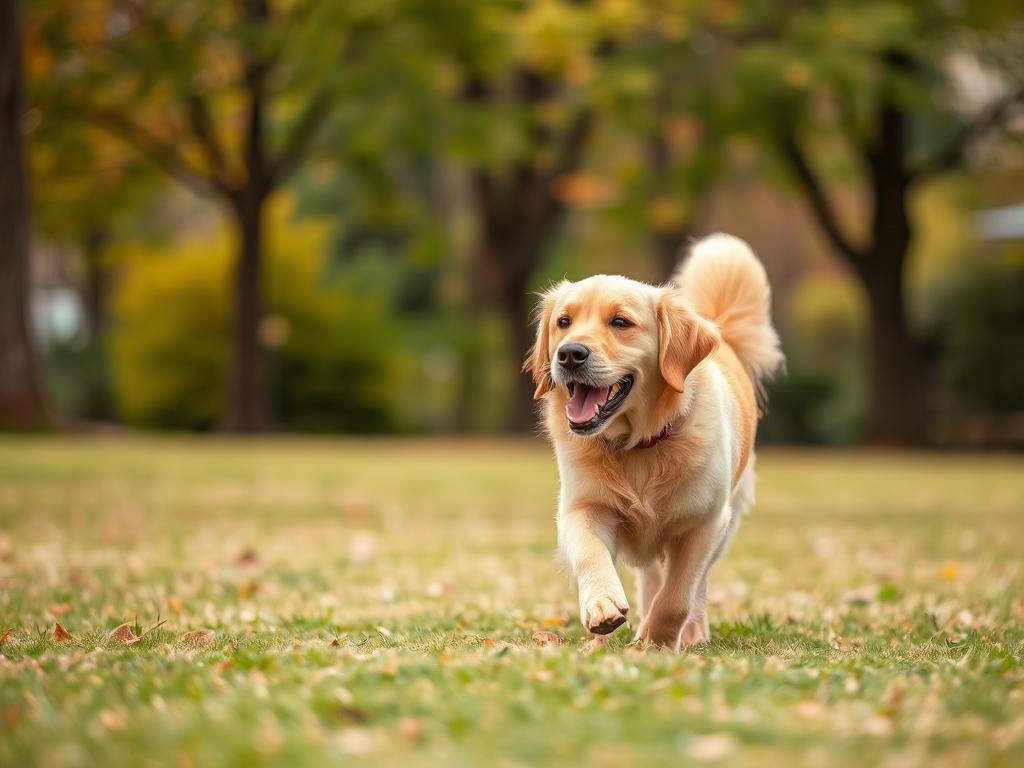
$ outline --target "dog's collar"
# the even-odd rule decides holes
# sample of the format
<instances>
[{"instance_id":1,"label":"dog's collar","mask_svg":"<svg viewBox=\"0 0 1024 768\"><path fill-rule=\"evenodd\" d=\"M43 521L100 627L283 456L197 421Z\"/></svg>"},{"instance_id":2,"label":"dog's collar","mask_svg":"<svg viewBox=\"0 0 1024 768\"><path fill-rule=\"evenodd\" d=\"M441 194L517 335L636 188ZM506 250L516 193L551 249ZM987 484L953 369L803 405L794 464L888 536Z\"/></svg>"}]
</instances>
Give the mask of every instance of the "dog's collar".
<instances>
[{"instance_id":1,"label":"dog's collar","mask_svg":"<svg viewBox=\"0 0 1024 768\"><path fill-rule=\"evenodd\" d=\"M651 448L670 436L672 432L672 424L671 422L666 425L658 435L649 438L645 438L638 443L636 447L641 448Z\"/></svg>"}]
</instances>

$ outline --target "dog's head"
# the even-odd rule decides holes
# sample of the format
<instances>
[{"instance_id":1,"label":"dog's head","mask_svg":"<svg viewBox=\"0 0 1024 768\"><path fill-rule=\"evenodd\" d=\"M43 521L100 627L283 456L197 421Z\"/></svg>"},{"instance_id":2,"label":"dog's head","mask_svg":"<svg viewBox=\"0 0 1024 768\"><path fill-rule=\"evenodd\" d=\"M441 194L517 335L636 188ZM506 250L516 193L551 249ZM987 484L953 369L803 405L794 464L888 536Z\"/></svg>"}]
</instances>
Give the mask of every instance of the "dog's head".
<instances>
[{"instance_id":1,"label":"dog's head","mask_svg":"<svg viewBox=\"0 0 1024 768\"><path fill-rule=\"evenodd\" d=\"M569 430L578 435L593 436L604 432L609 437L634 433L649 434L665 425L655 425L656 414L663 406L666 394L683 393L685 380L695 366L714 351L720 338L713 326L689 309L674 286L657 287L616 276L598 275L575 283L563 281L543 294L539 308L537 340L524 365L536 384L535 400L549 394L563 404Z\"/></svg>"}]
</instances>

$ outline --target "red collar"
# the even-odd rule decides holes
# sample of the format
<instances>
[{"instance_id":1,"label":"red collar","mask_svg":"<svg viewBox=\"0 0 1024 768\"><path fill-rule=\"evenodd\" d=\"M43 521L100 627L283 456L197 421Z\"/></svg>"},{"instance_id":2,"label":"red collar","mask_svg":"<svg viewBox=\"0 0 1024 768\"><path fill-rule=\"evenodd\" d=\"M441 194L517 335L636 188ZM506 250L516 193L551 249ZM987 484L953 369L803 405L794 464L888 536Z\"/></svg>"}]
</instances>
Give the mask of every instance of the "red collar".
<instances>
[{"instance_id":1,"label":"red collar","mask_svg":"<svg viewBox=\"0 0 1024 768\"><path fill-rule=\"evenodd\" d=\"M641 448L651 448L671 435L671 423L665 425L661 433L656 436L648 438L645 438L638 443L636 447Z\"/></svg>"}]
</instances>

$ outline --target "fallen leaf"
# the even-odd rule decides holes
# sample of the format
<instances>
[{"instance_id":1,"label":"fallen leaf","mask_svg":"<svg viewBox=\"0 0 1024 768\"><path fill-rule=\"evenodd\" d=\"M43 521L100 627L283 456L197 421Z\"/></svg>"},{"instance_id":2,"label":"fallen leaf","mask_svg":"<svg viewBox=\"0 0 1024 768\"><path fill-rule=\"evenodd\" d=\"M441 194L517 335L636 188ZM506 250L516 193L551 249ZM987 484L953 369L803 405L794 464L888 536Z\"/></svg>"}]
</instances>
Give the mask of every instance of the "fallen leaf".
<instances>
[{"instance_id":1,"label":"fallen leaf","mask_svg":"<svg viewBox=\"0 0 1024 768\"><path fill-rule=\"evenodd\" d=\"M215 631L207 629L202 629L185 633L180 639L181 644L188 644L196 646L203 646L212 644L216 638Z\"/></svg>"},{"instance_id":2,"label":"fallen leaf","mask_svg":"<svg viewBox=\"0 0 1024 768\"><path fill-rule=\"evenodd\" d=\"M943 580L950 581L955 580L958 574L959 566L957 562L953 561L949 561L943 565L940 571L940 576Z\"/></svg>"},{"instance_id":3,"label":"fallen leaf","mask_svg":"<svg viewBox=\"0 0 1024 768\"><path fill-rule=\"evenodd\" d=\"M409 717L402 717L397 724L397 729L400 736L408 742L415 744L422 740L423 728L416 719Z\"/></svg>"},{"instance_id":4,"label":"fallen leaf","mask_svg":"<svg viewBox=\"0 0 1024 768\"><path fill-rule=\"evenodd\" d=\"M121 730L125 724L125 718L123 714L110 710L104 710L100 712L99 719L100 723L107 729L113 731Z\"/></svg>"},{"instance_id":5,"label":"fallen leaf","mask_svg":"<svg viewBox=\"0 0 1024 768\"><path fill-rule=\"evenodd\" d=\"M258 556L254 549L250 548L247 548L242 551L238 557L237 562L240 565L255 565L259 560Z\"/></svg>"},{"instance_id":6,"label":"fallen leaf","mask_svg":"<svg viewBox=\"0 0 1024 768\"><path fill-rule=\"evenodd\" d=\"M542 618L541 621L542 626L549 627L558 627L566 625L568 621L568 615L561 615L559 616L550 616Z\"/></svg>"},{"instance_id":7,"label":"fallen leaf","mask_svg":"<svg viewBox=\"0 0 1024 768\"><path fill-rule=\"evenodd\" d=\"M3 631L0 635L0 646L4 643L9 639L12 629L13 628L8 628Z\"/></svg>"},{"instance_id":8,"label":"fallen leaf","mask_svg":"<svg viewBox=\"0 0 1024 768\"><path fill-rule=\"evenodd\" d=\"M77 639L70 633L59 623L55 623L54 629L51 636L51 640L56 643L64 643L77 642Z\"/></svg>"},{"instance_id":9,"label":"fallen leaf","mask_svg":"<svg viewBox=\"0 0 1024 768\"><path fill-rule=\"evenodd\" d=\"M538 631L533 634L532 640L535 645L543 647L554 645L561 645L562 641L560 637L554 633L549 631Z\"/></svg>"},{"instance_id":10,"label":"fallen leaf","mask_svg":"<svg viewBox=\"0 0 1024 768\"><path fill-rule=\"evenodd\" d=\"M257 581L253 580L244 580L238 584L237 588L238 594L241 599L246 599L259 590L259 585Z\"/></svg>"},{"instance_id":11,"label":"fallen leaf","mask_svg":"<svg viewBox=\"0 0 1024 768\"><path fill-rule=\"evenodd\" d=\"M113 642L125 645L133 644L142 639L138 636L136 636L130 624L124 623L108 633L107 640Z\"/></svg>"},{"instance_id":12,"label":"fallen leaf","mask_svg":"<svg viewBox=\"0 0 1024 768\"><path fill-rule=\"evenodd\" d=\"M878 595L878 587L870 585L848 591L841 596L841 603L852 605L865 605L874 602Z\"/></svg>"},{"instance_id":13,"label":"fallen leaf","mask_svg":"<svg viewBox=\"0 0 1024 768\"><path fill-rule=\"evenodd\" d=\"M183 609L183 605L180 599L172 595L168 600L168 604L171 610L175 612L180 614Z\"/></svg>"},{"instance_id":14,"label":"fallen leaf","mask_svg":"<svg viewBox=\"0 0 1024 768\"><path fill-rule=\"evenodd\" d=\"M334 714L340 718L352 721L352 722L362 724L368 722L370 718L368 713L365 710L355 706L344 704L339 704L334 710Z\"/></svg>"},{"instance_id":15,"label":"fallen leaf","mask_svg":"<svg viewBox=\"0 0 1024 768\"><path fill-rule=\"evenodd\" d=\"M230 660L225 659L218 663L217 666L218 671L222 673L226 671L231 668L233 664Z\"/></svg>"},{"instance_id":16,"label":"fallen leaf","mask_svg":"<svg viewBox=\"0 0 1024 768\"><path fill-rule=\"evenodd\" d=\"M485 647L494 647L495 645L494 641L488 637L484 637L481 644Z\"/></svg>"},{"instance_id":17,"label":"fallen leaf","mask_svg":"<svg viewBox=\"0 0 1024 768\"><path fill-rule=\"evenodd\" d=\"M688 753L691 758L700 761L714 761L723 759L735 748L735 740L733 736L727 733L716 733L695 738L689 743Z\"/></svg>"},{"instance_id":18,"label":"fallen leaf","mask_svg":"<svg viewBox=\"0 0 1024 768\"><path fill-rule=\"evenodd\" d=\"M331 647L338 647L340 644L338 638L333 638L330 644Z\"/></svg>"}]
</instances>

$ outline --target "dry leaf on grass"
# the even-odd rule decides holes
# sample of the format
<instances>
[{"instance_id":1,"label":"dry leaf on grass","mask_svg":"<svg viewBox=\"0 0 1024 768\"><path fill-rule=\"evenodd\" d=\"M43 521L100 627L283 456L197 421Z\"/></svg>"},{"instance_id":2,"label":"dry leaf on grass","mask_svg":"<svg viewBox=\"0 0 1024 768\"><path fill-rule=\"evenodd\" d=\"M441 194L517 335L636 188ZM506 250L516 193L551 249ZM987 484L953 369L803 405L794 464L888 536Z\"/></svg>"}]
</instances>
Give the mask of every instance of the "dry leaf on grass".
<instances>
[{"instance_id":1,"label":"dry leaf on grass","mask_svg":"<svg viewBox=\"0 0 1024 768\"><path fill-rule=\"evenodd\" d=\"M256 552L253 548L247 548L238 555L237 562L240 565L253 565L259 562L259 558Z\"/></svg>"},{"instance_id":2,"label":"dry leaf on grass","mask_svg":"<svg viewBox=\"0 0 1024 768\"><path fill-rule=\"evenodd\" d=\"M77 639L70 633L59 623L56 622L50 639L55 643L66 643L77 642Z\"/></svg>"},{"instance_id":3,"label":"dry leaf on grass","mask_svg":"<svg viewBox=\"0 0 1024 768\"><path fill-rule=\"evenodd\" d=\"M687 750L690 757L695 760L703 762L718 761L729 755L735 749L736 741L732 735L724 732L708 734L691 739Z\"/></svg>"},{"instance_id":4,"label":"dry leaf on grass","mask_svg":"<svg viewBox=\"0 0 1024 768\"><path fill-rule=\"evenodd\" d=\"M204 646L212 644L216 638L215 631L207 629L202 629L185 633L180 639L179 643L196 646Z\"/></svg>"},{"instance_id":5,"label":"dry leaf on grass","mask_svg":"<svg viewBox=\"0 0 1024 768\"><path fill-rule=\"evenodd\" d=\"M873 585L867 585L845 592L841 597L841 603L849 605L866 605L875 602L878 595L878 587Z\"/></svg>"},{"instance_id":6,"label":"dry leaf on grass","mask_svg":"<svg viewBox=\"0 0 1024 768\"><path fill-rule=\"evenodd\" d=\"M532 640L534 644L540 647L561 645L562 641L560 637L554 633L549 631L538 631L533 634Z\"/></svg>"},{"instance_id":7,"label":"dry leaf on grass","mask_svg":"<svg viewBox=\"0 0 1024 768\"><path fill-rule=\"evenodd\" d=\"M556 627L565 626L568 622L568 616L564 615L558 616L548 616L541 619L542 626L549 627Z\"/></svg>"},{"instance_id":8,"label":"dry leaf on grass","mask_svg":"<svg viewBox=\"0 0 1024 768\"><path fill-rule=\"evenodd\" d=\"M13 628L6 628L0 635L0 646L4 643L9 639L12 629Z\"/></svg>"},{"instance_id":9,"label":"dry leaf on grass","mask_svg":"<svg viewBox=\"0 0 1024 768\"><path fill-rule=\"evenodd\" d=\"M133 644L140 641L142 637L136 636L130 624L124 623L108 633L107 640L113 642L125 645Z\"/></svg>"}]
</instances>

